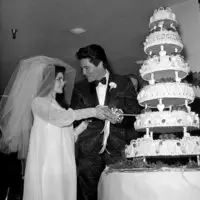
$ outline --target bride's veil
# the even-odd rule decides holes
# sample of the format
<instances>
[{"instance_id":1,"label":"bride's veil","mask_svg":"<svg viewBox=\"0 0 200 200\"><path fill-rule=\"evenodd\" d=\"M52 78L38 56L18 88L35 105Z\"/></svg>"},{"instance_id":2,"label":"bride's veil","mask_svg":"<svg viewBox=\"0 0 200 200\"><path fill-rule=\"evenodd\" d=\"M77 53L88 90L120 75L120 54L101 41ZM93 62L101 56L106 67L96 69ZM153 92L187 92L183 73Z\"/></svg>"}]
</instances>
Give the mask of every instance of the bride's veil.
<instances>
[{"instance_id":1,"label":"bride's veil","mask_svg":"<svg viewBox=\"0 0 200 200\"><path fill-rule=\"evenodd\" d=\"M37 96L46 96L52 89L54 84L55 76L55 65L65 67L65 75L66 84L64 89L65 91L65 99L69 105L70 104L75 78L76 73L75 69L70 66L61 60L44 56L36 56L28 59L22 60L17 68L14 72L5 90L3 95L8 96L7 98L2 98L0 102L0 126L2 133L2 141L6 144L8 148L0 149L6 153L14 152L18 152L18 157L22 159L26 157L28 149L30 132L33 122L33 118L31 108L32 100Z\"/></svg>"}]
</instances>

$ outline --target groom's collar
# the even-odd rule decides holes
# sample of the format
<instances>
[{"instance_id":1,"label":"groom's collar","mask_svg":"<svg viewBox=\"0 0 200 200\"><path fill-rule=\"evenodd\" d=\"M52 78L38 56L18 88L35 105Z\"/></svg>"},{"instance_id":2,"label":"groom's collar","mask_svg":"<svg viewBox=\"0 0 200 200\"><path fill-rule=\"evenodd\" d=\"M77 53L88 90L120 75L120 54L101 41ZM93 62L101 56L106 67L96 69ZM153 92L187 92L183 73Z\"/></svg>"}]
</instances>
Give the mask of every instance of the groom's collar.
<instances>
[{"instance_id":1,"label":"groom's collar","mask_svg":"<svg viewBox=\"0 0 200 200\"><path fill-rule=\"evenodd\" d=\"M108 84L109 76L110 76L110 72L106 69L105 75L102 77L101 78L101 79L105 77L106 79L106 84Z\"/></svg>"}]
</instances>

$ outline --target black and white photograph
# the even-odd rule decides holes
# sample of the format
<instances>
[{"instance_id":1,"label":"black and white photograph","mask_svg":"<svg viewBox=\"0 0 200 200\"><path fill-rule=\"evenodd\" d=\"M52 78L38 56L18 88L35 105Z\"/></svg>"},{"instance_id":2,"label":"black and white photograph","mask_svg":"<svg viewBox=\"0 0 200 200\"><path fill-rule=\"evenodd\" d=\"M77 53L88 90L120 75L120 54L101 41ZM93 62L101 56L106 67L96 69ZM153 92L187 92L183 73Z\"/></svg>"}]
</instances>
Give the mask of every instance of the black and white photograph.
<instances>
[{"instance_id":1,"label":"black and white photograph","mask_svg":"<svg viewBox=\"0 0 200 200\"><path fill-rule=\"evenodd\" d=\"M200 200L200 194L200 36L200 0L20 0L16 1L6 0L0 0L0 174L0 200L189 200Z\"/></svg>"}]
</instances>

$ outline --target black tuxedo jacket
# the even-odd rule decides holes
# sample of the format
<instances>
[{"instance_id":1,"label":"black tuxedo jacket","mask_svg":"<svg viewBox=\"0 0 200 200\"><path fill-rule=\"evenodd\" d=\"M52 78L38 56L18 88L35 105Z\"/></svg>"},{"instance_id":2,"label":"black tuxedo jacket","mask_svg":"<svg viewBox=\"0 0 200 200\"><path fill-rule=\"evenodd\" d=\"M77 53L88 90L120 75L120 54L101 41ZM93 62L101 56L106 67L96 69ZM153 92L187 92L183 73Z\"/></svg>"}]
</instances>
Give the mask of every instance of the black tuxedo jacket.
<instances>
[{"instance_id":1,"label":"black tuxedo jacket","mask_svg":"<svg viewBox=\"0 0 200 200\"><path fill-rule=\"evenodd\" d=\"M131 81L123 76L115 75L110 73L107 89L105 101L104 105L108 105L110 108L115 107L123 110L124 113L132 113L139 114L141 109L137 101L137 96L135 90ZM104 121L92 117L92 122L89 123L88 128L79 136L76 146L77 144L78 155L83 156L97 154L100 150L102 146L103 135L101 132L104 126ZM121 152L124 148L127 141L127 131L133 130L134 117L124 117L123 122L116 124L111 124L110 129L110 133L107 144L107 148L108 152L113 153L117 153ZM87 80L84 80L75 85L74 92L72 98L72 102L71 107L74 109L79 109L91 107L95 107L99 104L95 86L93 83L88 83ZM115 83L117 87L112 89L108 84L112 82Z\"/></svg>"}]
</instances>

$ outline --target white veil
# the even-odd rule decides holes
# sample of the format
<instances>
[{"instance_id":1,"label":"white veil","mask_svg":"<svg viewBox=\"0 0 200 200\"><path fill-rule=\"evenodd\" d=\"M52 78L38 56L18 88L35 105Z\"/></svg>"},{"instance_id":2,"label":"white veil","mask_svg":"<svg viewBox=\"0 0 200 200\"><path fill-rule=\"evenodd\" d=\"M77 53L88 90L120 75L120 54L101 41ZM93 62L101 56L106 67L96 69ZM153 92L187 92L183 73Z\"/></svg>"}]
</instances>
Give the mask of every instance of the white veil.
<instances>
[{"instance_id":1,"label":"white veil","mask_svg":"<svg viewBox=\"0 0 200 200\"><path fill-rule=\"evenodd\" d=\"M5 144L9 147L2 150L6 153L14 152L18 152L18 157L22 159L26 158L27 153L28 149L30 132L33 122L33 118L31 108L32 100L37 96L44 96L48 94L51 90L54 84L55 76L55 66L60 66L65 68L65 75L66 84L64 89L65 95L65 99L69 105L70 104L72 93L74 86L75 77L76 73L75 69L70 66L62 61L61 60L44 56L36 56L31 58L23 60L20 62L18 67L13 74L5 90L4 95L8 95L8 98L2 98L0 102L0 126L2 133L2 139Z\"/></svg>"}]
</instances>

